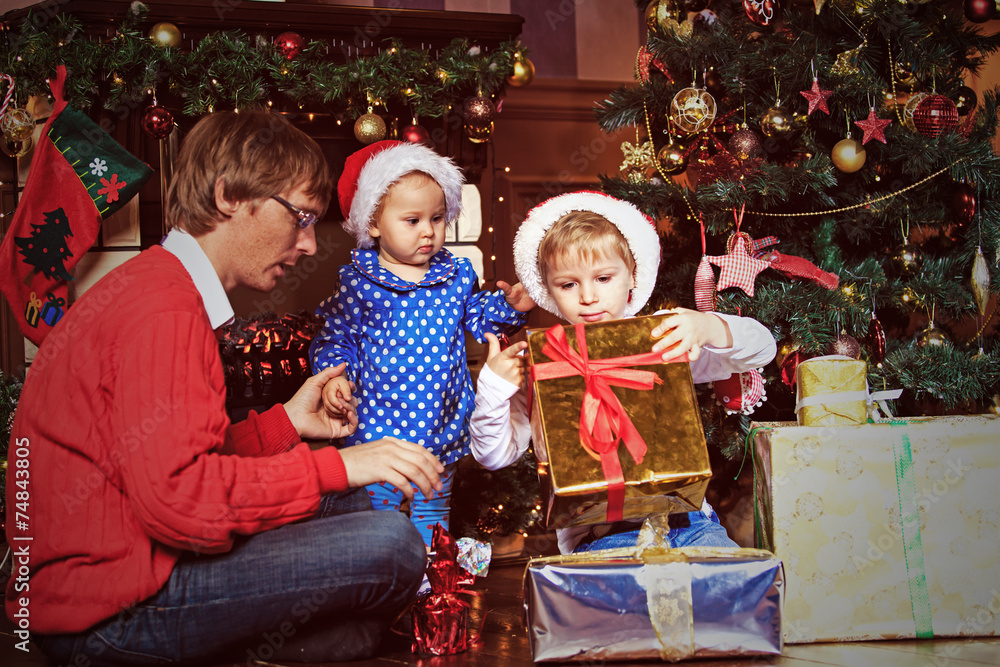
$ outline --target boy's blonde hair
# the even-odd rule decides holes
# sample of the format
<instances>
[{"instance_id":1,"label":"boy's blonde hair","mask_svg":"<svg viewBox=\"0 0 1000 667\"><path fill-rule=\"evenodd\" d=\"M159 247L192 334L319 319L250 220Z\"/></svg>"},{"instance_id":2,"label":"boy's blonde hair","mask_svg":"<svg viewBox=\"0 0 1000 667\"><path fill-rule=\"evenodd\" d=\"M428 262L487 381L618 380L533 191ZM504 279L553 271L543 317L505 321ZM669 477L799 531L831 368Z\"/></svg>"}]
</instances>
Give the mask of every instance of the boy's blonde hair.
<instances>
[{"instance_id":1,"label":"boy's blonde hair","mask_svg":"<svg viewBox=\"0 0 1000 667\"><path fill-rule=\"evenodd\" d=\"M544 283L549 268L553 266L557 260L574 254L582 256L589 261L594 261L600 258L617 256L621 258L631 274L635 269L635 260L628 244L618 227L599 214L584 210L570 211L558 219L545 234L538 248L538 269Z\"/></svg>"}]
</instances>

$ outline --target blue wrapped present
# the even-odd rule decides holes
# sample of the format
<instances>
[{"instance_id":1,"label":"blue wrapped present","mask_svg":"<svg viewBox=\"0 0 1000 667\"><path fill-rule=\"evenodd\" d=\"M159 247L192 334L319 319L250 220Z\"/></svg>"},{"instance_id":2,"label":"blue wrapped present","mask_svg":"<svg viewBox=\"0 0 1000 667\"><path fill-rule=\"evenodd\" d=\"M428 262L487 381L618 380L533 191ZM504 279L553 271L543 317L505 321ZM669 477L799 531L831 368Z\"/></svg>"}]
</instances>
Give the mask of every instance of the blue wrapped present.
<instances>
[{"instance_id":1,"label":"blue wrapped present","mask_svg":"<svg viewBox=\"0 0 1000 667\"><path fill-rule=\"evenodd\" d=\"M62 317L64 314L65 299L56 296L51 291L47 295L47 301L43 306L41 310L41 317L44 322L50 326L54 326Z\"/></svg>"},{"instance_id":2,"label":"blue wrapped present","mask_svg":"<svg viewBox=\"0 0 1000 667\"><path fill-rule=\"evenodd\" d=\"M534 661L587 661L659 659L668 661L725 656L780 655L783 647L781 616L783 600L783 571L781 561L770 552L745 548L689 547L674 549L658 547L603 550L530 560L524 576L524 601L530 645Z\"/></svg>"}]
</instances>

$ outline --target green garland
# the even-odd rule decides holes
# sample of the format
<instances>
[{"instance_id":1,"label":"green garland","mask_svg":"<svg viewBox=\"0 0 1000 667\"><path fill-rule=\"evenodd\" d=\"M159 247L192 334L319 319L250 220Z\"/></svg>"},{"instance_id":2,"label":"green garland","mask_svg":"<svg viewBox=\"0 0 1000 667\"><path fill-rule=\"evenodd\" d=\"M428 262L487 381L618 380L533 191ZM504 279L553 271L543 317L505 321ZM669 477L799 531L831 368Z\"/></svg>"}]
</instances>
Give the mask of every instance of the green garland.
<instances>
[{"instance_id":1,"label":"green garland","mask_svg":"<svg viewBox=\"0 0 1000 667\"><path fill-rule=\"evenodd\" d=\"M501 93L516 60L526 53L516 41L509 41L488 52L457 37L434 59L428 50L407 49L395 40L386 40L386 47L378 54L347 59L323 41L309 41L295 59L286 59L265 35L250 37L238 30L210 33L189 51L156 46L141 27L149 8L136 2L109 41L84 35L79 19L63 13L48 21L33 21L31 15L19 26L4 35L7 42L0 68L15 80L15 101L23 104L29 96L49 95L47 79L60 63L67 66L66 98L72 105L86 110L99 100L107 110L116 110L148 104L152 93L168 93L182 99L184 115L196 117L215 110L265 108L283 101L303 109L321 111L353 119L367 112L369 106L409 116L438 118L473 95L494 96Z\"/></svg>"}]
</instances>

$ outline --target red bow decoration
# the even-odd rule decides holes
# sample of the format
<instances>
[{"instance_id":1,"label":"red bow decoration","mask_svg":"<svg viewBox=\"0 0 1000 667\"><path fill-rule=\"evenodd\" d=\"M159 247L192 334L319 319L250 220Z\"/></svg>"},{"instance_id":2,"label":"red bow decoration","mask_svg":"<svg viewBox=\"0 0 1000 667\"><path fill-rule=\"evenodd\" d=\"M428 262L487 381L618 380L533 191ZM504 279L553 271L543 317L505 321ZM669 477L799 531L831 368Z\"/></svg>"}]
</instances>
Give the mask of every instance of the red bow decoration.
<instances>
[{"instance_id":1,"label":"red bow decoration","mask_svg":"<svg viewBox=\"0 0 1000 667\"><path fill-rule=\"evenodd\" d=\"M615 386L633 389L648 390L664 381L656 373L626 367L664 363L661 351L590 361L587 350L584 324L575 324L576 341L580 351L576 352L569 344L564 327L558 324L545 332L546 342L541 352L555 361L535 364L530 371L532 383L536 381L579 375L583 376L585 383L579 427L581 445L589 455L600 462L608 488L607 522L611 522L623 519L625 480L618 455L618 443L622 441L636 463L641 463L647 450L646 444L611 388ZM687 355L683 354L670 360L674 362L687 362Z\"/></svg>"},{"instance_id":2,"label":"red bow decoration","mask_svg":"<svg viewBox=\"0 0 1000 667\"><path fill-rule=\"evenodd\" d=\"M412 609L414 640L411 651L435 655L448 655L462 652L478 641L479 633L470 636L469 627L470 603L460 598L460 594L479 595L478 592L465 590L474 583L476 577L458 564L459 551L455 539L439 524L435 524L432 541L433 555L427 569L427 576L431 586L431 592L419 598Z\"/></svg>"}]
</instances>

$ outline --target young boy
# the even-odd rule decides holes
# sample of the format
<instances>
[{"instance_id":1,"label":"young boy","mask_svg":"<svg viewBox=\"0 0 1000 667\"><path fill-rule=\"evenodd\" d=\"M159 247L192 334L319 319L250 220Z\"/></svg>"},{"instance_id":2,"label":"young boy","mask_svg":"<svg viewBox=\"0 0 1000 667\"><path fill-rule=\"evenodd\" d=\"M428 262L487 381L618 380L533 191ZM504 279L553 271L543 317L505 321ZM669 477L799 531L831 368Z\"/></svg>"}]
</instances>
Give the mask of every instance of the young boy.
<instances>
[{"instance_id":1,"label":"young boy","mask_svg":"<svg viewBox=\"0 0 1000 667\"><path fill-rule=\"evenodd\" d=\"M316 311L326 322L309 349L314 372L346 362L346 373L325 385L322 399L329 412L336 415L352 412L352 398L357 395L358 430L347 439L347 446L386 437L398 438L424 446L446 466L440 489L428 500L421 499L410 506L410 517L429 547L436 522L447 528L454 463L469 452L467 425L475 401L466 359L465 332L482 341L484 332L511 334L522 327L532 303L521 287L498 283L502 289L492 293L479 290L478 278L468 259L454 257L444 246L446 226L459 216L463 178L458 166L426 146L398 141L379 141L349 156L337 187L346 228L356 237L359 248L352 251L351 263L340 268L337 289ZM408 483L402 470L396 479L367 487L375 509L399 510L405 497L400 487Z\"/></svg>"},{"instance_id":2,"label":"young boy","mask_svg":"<svg viewBox=\"0 0 1000 667\"><path fill-rule=\"evenodd\" d=\"M571 323L587 323L632 317L643 307L653 291L660 258L659 238L652 220L630 204L597 192L576 192L553 197L531 210L514 238L515 269L529 296L540 306ZM678 349L663 353L666 360L686 351L695 383L711 382L766 364L773 359L777 347L767 328L752 319L718 313L703 313L677 307L666 312L672 314L652 331L652 351L666 350L678 343ZM526 451L530 438L525 392L522 388L525 342L516 343L501 351L495 337L489 337L488 359L479 376L475 410L470 427L473 454L485 468L496 469L513 463ZM557 530L560 551L567 552L635 545L641 522L627 521ZM738 546L727 535L707 501L700 511L669 516L671 546Z\"/></svg>"}]
</instances>

